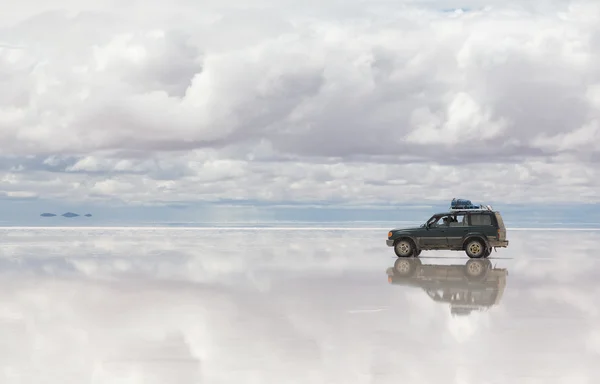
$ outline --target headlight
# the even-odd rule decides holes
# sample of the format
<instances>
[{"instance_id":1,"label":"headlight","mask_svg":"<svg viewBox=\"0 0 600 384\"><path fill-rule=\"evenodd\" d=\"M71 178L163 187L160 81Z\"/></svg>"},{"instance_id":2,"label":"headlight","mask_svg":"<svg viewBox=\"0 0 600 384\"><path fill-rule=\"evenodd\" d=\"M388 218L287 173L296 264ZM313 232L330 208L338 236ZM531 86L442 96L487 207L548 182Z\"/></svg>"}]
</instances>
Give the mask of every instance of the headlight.
<instances>
[{"instance_id":1,"label":"headlight","mask_svg":"<svg viewBox=\"0 0 600 384\"><path fill-rule=\"evenodd\" d=\"M391 230L388 234L388 238L391 238L392 237L392 233Z\"/></svg>"}]
</instances>

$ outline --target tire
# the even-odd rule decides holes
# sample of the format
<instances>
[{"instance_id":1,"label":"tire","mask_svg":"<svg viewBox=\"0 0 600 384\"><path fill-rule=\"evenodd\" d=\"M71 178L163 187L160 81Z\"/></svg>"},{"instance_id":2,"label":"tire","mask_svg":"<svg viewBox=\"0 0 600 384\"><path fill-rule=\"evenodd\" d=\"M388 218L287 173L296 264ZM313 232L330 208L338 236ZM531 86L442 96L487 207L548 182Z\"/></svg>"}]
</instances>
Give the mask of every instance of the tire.
<instances>
[{"instance_id":1,"label":"tire","mask_svg":"<svg viewBox=\"0 0 600 384\"><path fill-rule=\"evenodd\" d=\"M486 249L483 255L484 258L488 258L491 254L492 252L492 248L487 248L489 249Z\"/></svg>"},{"instance_id":2,"label":"tire","mask_svg":"<svg viewBox=\"0 0 600 384\"><path fill-rule=\"evenodd\" d=\"M398 258L394 264L394 275L400 277L408 277L412 276L415 272L417 267L421 264L419 259L415 259L402 257L403 258Z\"/></svg>"},{"instance_id":3,"label":"tire","mask_svg":"<svg viewBox=\"0 0 600 384\"><path fill-rule=\"evenodd\" d=\"M422 265L421 261L416 258L407 258L401 257L403 258L398 258L394 264L393 270L394 275L400 277L409 277L415 274L418 267Z\"/></svg>"},{"instance_id":4,"label":"tire","mask_svg":"<svg viewBox=\"0 0 600 384\"><path fill-rule=\"evenodd\" d=\"M415 257L419 257L419 254L420 256L422 250L417 250L414 254Z\"/></svg>"},{"instance_id":5,"label":"tire","mask_svg":"<svg viewBox=\"0 0 600 384\"><path fill-rule=\"evenodd\" d=\"M396 242L394 246L394 250L395 254L399 257L412 257L415 252L415 248L412 241L409 239L403 238L405 239L400 239Z\"/></svg>"},{"instance_id":6,"label":"tire","mask_svg":"<svg viewBox=\"0 0 600 384\"><path fill-rule=\"evenodd\" d=\"M469 280L480 281L484 279L491 268L491 264L489 260L485 260L471 259L465 265L464 271L465 275Z\"/></svg>"},{"instance_id":7,"label":"tire","mask_svg":"<svg viewBox=\"0 0 600 384\"><path fill-rule=\"evenodd\" d=\"M485 244L480 240L478 239L472 239L467 242L465 246L465 251L468 257L471 258L480 258L484 257L486 250Z\"/></svg>"}]
</instances>

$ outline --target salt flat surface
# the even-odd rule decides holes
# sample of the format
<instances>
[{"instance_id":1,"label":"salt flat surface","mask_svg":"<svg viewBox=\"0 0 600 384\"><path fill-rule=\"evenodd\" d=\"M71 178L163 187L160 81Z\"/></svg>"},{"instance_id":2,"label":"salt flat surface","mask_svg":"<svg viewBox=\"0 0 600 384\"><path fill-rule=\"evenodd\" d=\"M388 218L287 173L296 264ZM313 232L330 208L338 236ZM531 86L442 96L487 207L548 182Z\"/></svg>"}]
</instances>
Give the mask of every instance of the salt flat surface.
<instances>
[{"instance_id":1,"label":"salt flat surface","mask_svg":"<svg viewBox=\"0 0 600 384\"><path fill-rule=\"evenodd\" d=\"M600 375L600 231L509 231L510 248L492 254L490 270L471 263L463 252L424 252L418 261L400 262L385 244L387 230L301 230L157 228L1 228L0 233L0 384L55 384L322 383L451 383L472 384L493 383L599 383Z\"/></svg>"}]
</instances>

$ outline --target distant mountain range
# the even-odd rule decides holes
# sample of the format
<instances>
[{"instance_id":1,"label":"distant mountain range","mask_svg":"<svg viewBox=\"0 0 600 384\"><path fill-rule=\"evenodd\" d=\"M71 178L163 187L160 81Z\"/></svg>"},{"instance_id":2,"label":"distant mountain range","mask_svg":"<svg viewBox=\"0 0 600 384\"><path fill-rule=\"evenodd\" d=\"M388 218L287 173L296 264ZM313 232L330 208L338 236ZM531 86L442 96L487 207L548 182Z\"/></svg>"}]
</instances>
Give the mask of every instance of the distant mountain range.
<instances>
[{"instance_id":1,"label":"distant mountain range","mask_svg":"<svg viewBox=\"0 0 600 384\"><path fill-rule=\"evenodd\" d=\"M80 216L80 215L75 213L69 212L62 214L61 216L68 218L71 218ZM53 217L57 216L57 214L51 213L43 213L39 216L44 217ZM92 217L92 215L88 213L82 216L88 217Z\"/></svg>"}]
</instances>

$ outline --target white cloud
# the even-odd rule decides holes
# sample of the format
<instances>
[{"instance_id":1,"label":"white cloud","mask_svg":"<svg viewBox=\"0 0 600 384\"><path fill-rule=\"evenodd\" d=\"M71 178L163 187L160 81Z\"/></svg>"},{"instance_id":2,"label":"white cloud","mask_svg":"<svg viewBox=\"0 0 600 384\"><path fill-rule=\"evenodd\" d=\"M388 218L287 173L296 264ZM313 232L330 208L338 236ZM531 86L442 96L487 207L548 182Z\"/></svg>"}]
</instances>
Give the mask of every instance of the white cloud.
<instances>
[{"instance_id":1,"label":"white cloud","mask_svg":"<svg viewBox=\"0 0 600 384\"><path fill-rule=\"evenodd\" d=\"M441 165L429 162L421 163L375 163L334 161L327 163L297 161L275 162L249 162L239 158L223 156L216 151L191 151L176 157L166 154L158 155L150 159L88 156L67 167L65 173L47 172L25 168L20 171L0 171L0 179L3 191L30 191L49 198L68 198L72 201L82 201L97 192L107 198L113 193L124 201L151 202L155 200L193 201L198 199L213 201L221 199L247 199L273 201L306 201L339 200L362 204L385 204L419 200L425 198L448 200L447 196L469 195L477 201L493 201L518 202L525 194L530 201L550 202L561 196L577 195L580 201L594 202L598 200L600 188L600 170L593 164L587 164L576 161L550 162L539 160L527 160L520 164L484 163L465 166Z\"/></svg>"},{"instance_id":2,"label":"white cloud","mask_svg":"<svg viewBox=\"0 0 600 384\"><path fill-rule=\"evenodd\" d=\"M500 135L503 131L507 123L503 121L490 121L490 113L483 111L473 98L469 95L464 93L459 93L453 96L446 112L447 117L443 126L439 126L440 122L435 116L431 116L430 112L417 110L413 116L419 120L418 116L424 113L424 126L417 121L412 124L417 128L408 135L407 141L422 144L460 145L468 138L475 141L480 141L494 139L501 140Z\"/></svg>"},{"instance_id":3,"label":"white cloud","mask_svg":"<svg viewBox=\"0 0 600 384\"><path fill-rule=\"evenodd\" d=\"M91 198L100 184L104 194L117 193L126 201L235 198L315 200L328 199L369 202L465 194L497 200L564 200L573 195L598 202L599 100L600 5L592 1L553 2L492 2L486 9L467 3L463 12L441 12L455 5L445 1L391 3L384 2L293 2L253 1L242 7L231 1L222 3L177 1L167 7L153 0L143 6L103 1L81 3L63 0L52 9L38 7L34 1L19 2L10 18L0 16L0 153L26 161L25 155L39 156L45 167L28 167L5 175L19 181L19 185L0 183L0 191L28 193L43 197ZM70 159L65 165L56 159ZM128 188L105 187L120 184ZM81 187L67 190L74 183Z\"/></svg>"}]
</instances>

